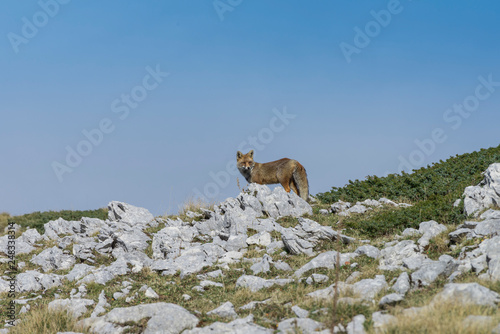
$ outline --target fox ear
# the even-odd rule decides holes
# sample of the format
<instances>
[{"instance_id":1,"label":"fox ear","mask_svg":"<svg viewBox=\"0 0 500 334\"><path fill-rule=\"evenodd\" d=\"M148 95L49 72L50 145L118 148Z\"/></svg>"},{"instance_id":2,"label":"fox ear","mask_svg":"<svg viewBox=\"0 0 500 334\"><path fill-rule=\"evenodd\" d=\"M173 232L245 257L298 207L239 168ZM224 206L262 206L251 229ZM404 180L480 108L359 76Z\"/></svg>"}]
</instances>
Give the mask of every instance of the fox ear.
<instances>
[{"instance_id":1,"label":"fox ear","mask_svg":"<svg viewBox=\"0 0 500 334\"><path fill-rule=\"evenodd\" d=\"M251 158L253 158L254 150L250 150L248 154Z\"/></svg>"},{"instance_id":2,"label":"fox ear","mask_svg":"<svg viewBox=\"0 0 500 334\"><path fill-rule=\"evenodd\" d=\"M241 158L243 154L239 151L237 151L237 159Z\"/></svg>"}]
</instances>

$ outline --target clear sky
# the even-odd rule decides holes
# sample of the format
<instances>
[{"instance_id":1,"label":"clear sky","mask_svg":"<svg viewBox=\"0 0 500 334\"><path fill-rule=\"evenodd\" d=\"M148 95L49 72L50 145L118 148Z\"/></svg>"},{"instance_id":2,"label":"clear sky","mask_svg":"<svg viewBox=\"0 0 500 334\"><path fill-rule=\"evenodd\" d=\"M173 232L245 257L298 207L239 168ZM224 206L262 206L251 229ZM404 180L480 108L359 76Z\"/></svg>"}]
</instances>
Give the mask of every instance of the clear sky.
<instances>
[{"instance_id":1,"label":"clear sky","mask_svg":"<svg viewBox=\"0 0 500 334\"><path fill-rule=\"evenodd\" d=\"M196 0L190 1L4 0L0 2L0 210L13 214L62 209L93 209L106 206L109 201L118 200L145 207L155 214L174 213L185 199L202 196L209 200L221 200L238 195L237 178L244 187L246 180L234 171L235 151L255 148L255 161L265 162L287 157L299 160L307 169L312 195L346 183L350 180L417 168L454 155L499 145L500 112L500 1L416 1L330 1Z\"/></svg>"}]
</instances>

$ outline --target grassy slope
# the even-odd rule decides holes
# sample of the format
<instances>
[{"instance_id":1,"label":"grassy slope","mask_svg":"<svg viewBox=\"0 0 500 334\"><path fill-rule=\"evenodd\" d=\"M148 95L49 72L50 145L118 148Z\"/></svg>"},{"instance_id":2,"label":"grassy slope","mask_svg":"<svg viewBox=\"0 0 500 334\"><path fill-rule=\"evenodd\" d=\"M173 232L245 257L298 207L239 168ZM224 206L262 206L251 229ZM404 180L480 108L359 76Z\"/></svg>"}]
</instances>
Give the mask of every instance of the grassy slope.
<instances>
[{"instance_id":1,"label":"grassy slope","mask_svg":"<svg viewBox=\"0 0 500 334\"><path fill-rule=\"evenodd\" d=\"M10 216L4 213L1 218L0 222L2 223L3 227L1 232L3 232L3 228L9 223L14 223L26 228L36 228L40 233L44 234L44 229L43 225L48 222L60 218L70 221L75 221L79 220L83 217L107 219L108 215L107 209L101 208L103 209L80 211L65 210L59 211L36 212L19 216Z\"/></svg>"},{"instance_id":2,"label":"grassy slope","mask_svg":"<svg viewBox=\"0 0 500 334\"><path fill-rule=\"evenodd\" d=\"M346 227L363 233L370 237L392 234L408 227L417 227L420 222L433 219L441 223L450 224L457 224L464 220L463 206L453 207L455 200L461 197L465 187L478 184L483 178L482 173L489 165L495 162L500 162L500 146L452 157L445 161L441 161L430 166L413 171L413 173L391 174L386 177L369 176L364 180L349 181L347 185L341 188L333 187L331 191L318 194L318 198L324 203L328 204L341 200L352 202L361 201L368 198L377 199L384 197L398 201L411 202L414 207L390 211L383 211L365 218L351 217L345 220Z\"/></svg>"}]
</instances>

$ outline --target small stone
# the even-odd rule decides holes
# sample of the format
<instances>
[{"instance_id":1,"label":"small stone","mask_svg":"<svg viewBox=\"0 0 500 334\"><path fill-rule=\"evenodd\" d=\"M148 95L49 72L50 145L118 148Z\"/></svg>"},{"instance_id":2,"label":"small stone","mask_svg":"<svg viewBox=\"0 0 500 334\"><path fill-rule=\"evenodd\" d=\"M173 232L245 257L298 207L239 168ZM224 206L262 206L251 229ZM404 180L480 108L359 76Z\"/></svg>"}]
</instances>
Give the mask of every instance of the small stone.
<instances>
[{"instance_id":1,"label":"small stone","mask_svg":"<svg viewBox=\"0 0 500 334\"><path fill-rule=\"evenodd\" d=\"M159 297L159 295L150 287L146 290L145 295L145 296L149 298L158 299Z\"/></svg>"},{"instance_id":2,"label":"small stone","mask_svg":"<svg viewBox=\"0 0 500 334\"><path fill-rule=\"evenodd\" d=\"M364 315L360 314L361 315L356 315L353 319L347 326L347 333L352 334L364 334L366 333L364 329L364 323L366 319Z\"/></svg>"},{"instance_id":3,"label":"small stone","mask_svg":"<svg viewBox=\"0 0 500 334\"><path fill-rule=\"evenodd\" d=\"M355 282L361 275L361 272L357 271L355 271L346 279L346 283L349 284L351 284Z\"/></svg>"},{"instance_id":4,"label":"small stone","mask_svg":"<svg viewBox=\"0 0 500 334\"><path fill-rule=\"evenodd\" d=\"M207 312L207 315L214 315L218 316L222 318L230 318L234 319L238 317L233 305L231 302L227 302L225 303L219 307L209 312Z\"/></svg>"},{"instance_id":5,"label":"small stone","mask_svg":"<svg viewBox=\"0 0 500 334\"><path fill-rule=\"evenodd\" d=\"M312 274L311 276L306 279L306 283L309 285L316 283L324 283L328 281L329 279L329 277L325 275L319 274Z\"/></svg>"},{"instance_id":6,"label":"small stone","mask_svg":"<svg viewBox=\"0 0 500 334\"><path fill-rule=\"evenodd\" d=\"M410 288L410 278L408 273L406 272L402 272L396 281L396 283L392 286L392 290L401 295L405 295L408 291Z\"/></svg>"},{"instance_id":7,"label":"small stone","mask_svg":"<svg viewBox=\"0 0 500 334\"><path fill-rule=\"evenodd\" d=\"M291 308L294 313L295 313L298 318L307 318L309 315L309 311L306 310L299 307L299 306L296 305Z\"/></svg>"},{"instance_id":8,"label":"small stone","mask_svg":"<svg viewBox=\"0 0 500 334\"><path fill-rule=\"evenodd\" d=\"M403 300L404 298L404 296L400 294L396 293L392 293L381 298L379 305L382 308L384 308L388 306L393 306L397 304Z\"/></svg>"},{"instance_id":9,"label":"small stone","mask_svg":"<svg viewBox=\"0 0 500 334\"><path fill-rule=\"evenodd\" d=\"M500 301L500 295L497 293L477 283L449 283L444 286L444 289L435 296L432 301L431 304L438 302L448 302L464 304L471 304L495 307Z\"/></svg>"}]
</instances>

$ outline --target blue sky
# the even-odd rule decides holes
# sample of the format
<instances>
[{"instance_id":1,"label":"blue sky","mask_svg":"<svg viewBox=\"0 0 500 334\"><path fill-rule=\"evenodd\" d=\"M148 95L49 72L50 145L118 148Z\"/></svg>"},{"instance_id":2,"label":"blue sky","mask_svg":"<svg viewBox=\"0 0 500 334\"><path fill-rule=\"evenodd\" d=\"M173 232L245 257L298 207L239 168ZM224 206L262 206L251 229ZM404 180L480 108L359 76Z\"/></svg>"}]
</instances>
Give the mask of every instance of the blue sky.
<instances>
[{"instance_id":1,"label":"blue sky","mask_svg":"<svg viewBox=\"0 0 500 334\"><path fill-rule=\"evenodd\" d=\"M429 164L454 155L498 145L500 86L500 4L496 1L290 1L234 0L200 1L80 1L57 0L23 1L7 0L0 2L0 154L0 211L19 214L37 211L69 209L96 209L115 199L147 208L157 215L176 212L180 204L190 197L203 196L208 200L221 200L238 194L237 179L245 186L244 178L231 172L237 149L256 148L255 161L264 162L286 157L297 159L307 168L312 195L369 175L382 175Z\"/></svg>"}]
</instances>

